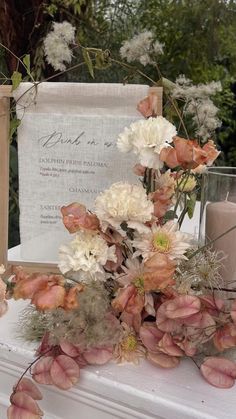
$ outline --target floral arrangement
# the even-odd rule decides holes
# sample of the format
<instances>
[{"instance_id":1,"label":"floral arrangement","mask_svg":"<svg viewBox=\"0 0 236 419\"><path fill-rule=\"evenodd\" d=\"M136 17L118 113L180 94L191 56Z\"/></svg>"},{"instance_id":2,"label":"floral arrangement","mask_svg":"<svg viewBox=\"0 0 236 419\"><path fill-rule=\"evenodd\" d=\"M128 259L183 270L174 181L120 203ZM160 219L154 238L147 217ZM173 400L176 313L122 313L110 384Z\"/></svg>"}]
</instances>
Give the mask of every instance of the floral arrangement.
<instances>
[{"instance_id":1,"label":"floral arrangement","mask_svg":"<svg viewBox=\"0 0 236 419\"><path fill-rule=\"evenodd\" d=\"M24 339L40 341L35 360L26 371L30 371L35 383L53 385L66 391L78 382L81 368L89 364L101 365L109 361L138 363L141 358L145 358L154 365L161 368L174 368L186 357L191 358L207 381L214 386L224 388L233 387L236 376L236 363L228 357L218 355L236 346L236 300L223 296L223 282L219 272L221 265L221 255L212 250L209 244L199 248L195 238L181 231L181 226L185 216L192 217L200 185L200 176L215 160L219 153L210 134L219 126L215 106L209 97L220 90L220 84L212 82L208 85L193 86L191 81L181 76L172 87L170 97L179 117L183 130L187 132L182 116L187 115L195 128L196 140L179 136L180 129L167 119L156 115L156 101L155 90L138 104L138 108L145 118L133 123L120 134L116 144L121 153L134 153L138 160L134 170L140 181L133 185L123 182L113 184L96 198L93 213L81 203L73 203L61 209L63 222L73 239L59 248L59 274L26 273L21 267L16 268L14 275L8 280L0 282L0 316L6 312L8 298L29 300L30 304L22 313L20 318L21 332ZM43 397L38 388L24 373L14 388L8 413L8 419L23 418L41 419L43 413L36 402ZM144 65L153 63L153 53L161 54L163 46L153 40L151 32L146 32L123 44L120 54L130 62L138 60ZM64 63L72 59L67 45L74 39L74 31L64 24L63 29L67 35L62 36L57 24L44 42L48 62L54 62L57 69L64 70ZM186 102L183 112L179 113L176 103L177 98ZM56 37L64 46L60 53L54 47ZM5 273L2 265L0 273Z\"/></svg>"}]
</instances>

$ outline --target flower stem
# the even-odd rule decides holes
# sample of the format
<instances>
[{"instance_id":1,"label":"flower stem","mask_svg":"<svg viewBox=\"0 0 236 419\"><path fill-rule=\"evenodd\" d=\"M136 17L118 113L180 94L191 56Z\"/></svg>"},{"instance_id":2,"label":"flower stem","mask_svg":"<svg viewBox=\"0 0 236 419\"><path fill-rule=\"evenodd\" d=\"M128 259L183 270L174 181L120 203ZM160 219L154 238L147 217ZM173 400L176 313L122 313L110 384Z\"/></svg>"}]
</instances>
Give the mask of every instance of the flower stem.
<instances>
[{"instance_id":1,"label":"flower stem","mask_svg":"<svg viewBox=\"0 0 236 419\"><path fill-rule=\"evenodd\" d=\"M235 229L236 229L236 225L233 226L220 235L203 246L198 249L194 252L188 257L189 261L191 259L199 253L204 250L210 246L218 240Z\"/></svg>"}]
</instances>

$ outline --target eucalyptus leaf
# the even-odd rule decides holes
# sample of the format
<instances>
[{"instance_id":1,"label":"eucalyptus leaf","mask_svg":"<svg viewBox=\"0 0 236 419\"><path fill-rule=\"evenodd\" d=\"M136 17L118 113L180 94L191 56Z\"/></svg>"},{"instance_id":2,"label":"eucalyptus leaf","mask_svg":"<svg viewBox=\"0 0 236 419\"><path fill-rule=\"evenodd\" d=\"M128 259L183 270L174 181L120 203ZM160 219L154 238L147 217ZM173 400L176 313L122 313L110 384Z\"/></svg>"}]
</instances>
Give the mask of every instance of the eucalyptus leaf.
<instances>
[{"instance_id":1,"label":"eucalyptus leaf","mask_svg":"<svg viewBox=\"0 0 236 419\"><path fill-rule=\"evenodd\" d=\"M31 55L27 54L23 57L23 63L24 63L27 70L28 75L30 75L30 56Z\"/></svg>"},{"instance_id":2,"label":"eucalyptus leaf","mask_svg":"<svg viewBox=\"0 0 236 419\"><path fill-rule=\"evenodd\" d=\"M165 221L172 220L176 218L178 218L174 210L171 210L167 211L164 217Z\"/></svg>"},{"instance_id":3,"label":"eucalyptus leaf","mask_svg":"<svg viewBox=\"0 0 236 419\"><path fill-rule=\"evenodd\" d=\"M17 151L15 147L11 145L10 146L10 167L13 176L17 176L18 172L18 160Z\"/></svg>"},{"instance_id":4,"label":"eucalyptus leaf","mask_svg":"<svg viewBox=\"0 0 236 419\"><path fill-rule=\"evenodd\" d=\"M9 135L10 139L11 140L13 136L21 122L21 120L20 120L15 117L16 118L11 119L10 124L10 131Z\"/></svg>"},{"instance_id":5,"label":"eucalyptus leaf","mask_svg":"<svg viewBox=\"0 0 236 419\"><path fill-rule=\"evenodd\" d=\"M12 90L18 89L17 88L21 82L22 80L22 74L20 72L16 71L14 71L11 77L12 83Z\"/></svg>"},{"instance_id":6,"label":"eucalyptus leaf","mask_svg":"<svg viewBox=\"0 0 236 419\"><path fill-rule=\"evenodd\" d=\"M196 201L197 195L194 193L192 193L189 197L189 199L187 201L187 212L190 219L193 217Z\"/></svg>"},{"instance_id":7,"label":"eucalyptus leaf","mask_svg":"<svg viewBox=\"0 0 236 419\"><path fill-rule=\"evenodd\" d=\"M93 65L89 52L85 49L83 49L83 57L86 64L88 68L90 74L93 79L94 77L94 72Z\"/></svg>"}]
</instances>

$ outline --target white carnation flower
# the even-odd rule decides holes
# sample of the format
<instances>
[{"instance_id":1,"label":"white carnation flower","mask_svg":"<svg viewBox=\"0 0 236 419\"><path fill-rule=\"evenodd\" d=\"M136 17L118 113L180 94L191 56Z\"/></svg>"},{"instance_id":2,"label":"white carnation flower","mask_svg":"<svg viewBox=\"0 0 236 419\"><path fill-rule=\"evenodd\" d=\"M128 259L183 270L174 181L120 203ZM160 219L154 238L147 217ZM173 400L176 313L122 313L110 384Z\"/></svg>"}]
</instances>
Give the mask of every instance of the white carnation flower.
<instances>
[{"instance_id":1,"label":"white carnation flower","mask_svg":"<svg viewBox=\"0 0 236 419\"><path fill-rule=\"evenodd\" d=\"M126 222L128 227L136 229L141 232L146 231L147 227L143 224L151 220L154 208L153 207L153 203L149 200L143 187L121 182L119 182L114 184L97 197L95 201L95 212L98 217L99 218L104 229L109 225L110 225L122 232L120 228L121 223Z\"/></svg>"},{"instance_id":2,"label":"white carnation flower","mask_svg":"<svg viewBox=\"0 0 236 419\"><path fill-rule=\"evenodd\" d=\"M117 257L115 253L115 246L109 247L104 239L99 234L95 234L87 231L79 231L75 236L75 238L68 245L62 245L59 249L59 258L60 260L58 265L60 270L64 274L70 271L78 272L83 275L79 278L84 277L83 273L87 273L91 278L101 280L105 279L105 272L103 268L107 261L117 262Z\"/></svg>"},{"instance_id":3,"label":"white carnation flower","mask_svg":"<svg viewBox=\"0 0 236 419\"><path fill-rule=\"evenodd\" d=\"M177 132L175 126L162 116L158 116L154 118L145 119L132 123L129 128L125 128L124 132L119 135L117 143L118 147L121 152L126 152L133 151L139 158L140 163L144 166L155 169L159 169L163 167L163 163L159 157L162 148L167 146L173 139Z\"/></svg>"}]
</instances>

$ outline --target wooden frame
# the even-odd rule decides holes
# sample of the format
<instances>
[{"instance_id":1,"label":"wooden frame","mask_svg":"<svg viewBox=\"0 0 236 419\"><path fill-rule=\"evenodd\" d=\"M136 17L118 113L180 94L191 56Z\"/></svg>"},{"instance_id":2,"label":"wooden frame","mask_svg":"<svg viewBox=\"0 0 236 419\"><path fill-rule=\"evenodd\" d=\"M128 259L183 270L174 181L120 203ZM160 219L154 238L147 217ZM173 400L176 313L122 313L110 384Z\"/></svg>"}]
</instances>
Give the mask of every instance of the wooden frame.
<instances>
[{"instance_id":1,"label":"wooden frame","mask_svg":"<svg viewBox=\"0 0 236 419\"><path fill-rule=\"evenodd\" d=\"M0 264L4 264L4 266L7 266L8 260L7 254L8 244L8 221L9 199L9 138L10 116L10 99L12 95L12 87L10 86L4 85L0 87Z\"/></svg>"},{"instance_id":2,"label":"wooden frame","mask_svg":"<svg viewBox=\"0 0 236 419\"><path fill-rule=\"evenodd\" d=\"M19 265L19 261L8 261L8 236L9 214L9 139L10 117L10 100L12 96L12 86L8 85L2 85L0 88L0 265L3 264L7 269L7 274L11 273L14 266ZM35 270L43 272L49 271L58 273L59 271L56 265L39 262L21 262L20 265L23 265L25 270L30 272ZM150 87L149 92L150 93L158 92L159 100L157 104L157 111L158 115L162 115L162 87Z\"/></svg>"}]
</instances>

